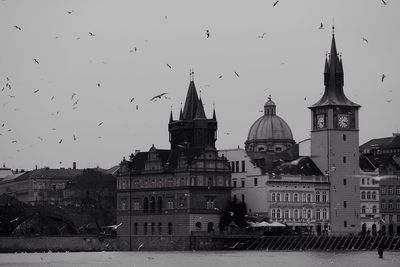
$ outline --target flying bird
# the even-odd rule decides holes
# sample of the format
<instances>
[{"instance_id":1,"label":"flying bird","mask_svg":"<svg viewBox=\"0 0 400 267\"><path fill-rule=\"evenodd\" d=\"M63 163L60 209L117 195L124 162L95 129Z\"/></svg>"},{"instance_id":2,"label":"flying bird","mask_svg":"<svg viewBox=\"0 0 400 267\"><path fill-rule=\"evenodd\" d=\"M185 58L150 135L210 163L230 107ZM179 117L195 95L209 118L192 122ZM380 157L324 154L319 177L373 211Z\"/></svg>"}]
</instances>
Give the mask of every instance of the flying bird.
<instances>
[{"instance_id":1,"label":"flying bird","mask_svg":"<svg viewBox=\"0 0 400 267\"><path fill-rule=\"evenodd\" d=\"M221 79L223 76L224 75L221 75L217 78Z\"/></svg>"},{"instance_id":2,"label":"flying bird","mask_svg":"<svg viewBox=\"0 0 400 267\"><path fill-rule=\"evenodd\" d=\"M321 21L319 29L324 29L323 24Z\"/></svg>"},{"instance_id":3,"label":"flying bird","mask_svg":"<svg viewBox=\"0 0 400 267\"><path fill-rule=\"evenodd\" d=\"M57 143L61 144L63 140L64 139L59 139L61 140Z\"/></svg>"},{"instance_id":4,"label":"flying bird","mask_svg":"<svg viewBox=\"0 0 400 267\"><path fill-rule=\"evenodd\" d=\"M136 105L136 110L138 110L138 105Z\"/></svg>"},{"instance_id":5,"label":"flying bird","mask_svg":"<svg viewBox=\"0 0 400 267\"><path fill-rule=\"evenodd\" d=\"M13 140L12 143L17 143L17 141L15 140Z\"/></svg>"},{"instance_id":6,"label":"flying bird","mask_svg":"<svg viewBox=\"0 0 400 267\"><path fill-rule=\"evenodd\" d=\"M135 97L131 98L130 102L133 102L134 98Z\"/></svg>"},{"instance_id":7,"label":"flying bird","mask_svg":"<svg viewBox=\"0 0 400 267\"><path fill-rule=\"evenodd\" d=\"M157 98L162 99L160 98L168 93L162 93L160 94L155 96L150 99L150 101L156 101Z\"/></svg>"},{"instance_id":8,"label":"flying bird","mask_svg":"<svg viewBox=\"0 0 400 267\"><path fill-rule=\"evenodd\" d=\"M55 96L52 96L51 100L54 100L55 98Z\"/></svg>"},{"instance_id":9,"label":"flying bird","mask_svg":"<svg viewBox=\"0 0 400 267\"><path fill-rule=\"evenodd\" d=\"M13 27L19 30L20 30L22 29L18 26L16 25Z\"/></svg>"},{"instance_id":10,"label":"flying bird","mask_svg":"<svg viewBox=\"0 0 400 267\"><path fill-rule=\"evenodd\" d=\"M3 127L6 125L3 123L2 126Z\"/></svg>"},{"instance_id":11,"label":"flying bird","mask_svg":"<svg viewBox=\"0 0 400 267\"><path fill-rule=\"evenodd\" d=\"M69 11L66 12L69 14L71 14L75 11L73 10Z\"/></svg>"},{"instance_id":12,"label":"flying bird","mask_svg":"<svg viewBox=\"0 0 400 267\"><path fill-rule=\"evenodd\" d=\"M34 62L38 64L39 64L39 61L35 58L34 57Z\"/></svg>"},{"instance_id":13,"label":"flying bird","mask_svg":"<svg viewBox=\"0 0 400 267\"><path fill-rule=\"evenodd\" d=\"M237 77L239 77L239 75L235 70L234 72Z\"/></svg>"},{"instance_id":14,"label":"flying bird","mask_svg":"<svg viewBox=\"0 0 400 267\"><path fill-rule=\"evenodd\" d=\"M35 93L39 92L39 89L38 89L33 92Z\"/></svg>"},{"instance_id":15,"label":"flying bird","mask_svg":"<svg viewBox=\"0 0 400 267\"><path fill-rule=\"evenodd\" d=\"M386 76L387 75L383 74L382 73L381 82L383 82Z\"/></svg>"},{"instance_id":16,"label":"flying bird","mask_svg":"<svg viewBox=\"0 0 400 267\"><path fill-rule=\"evenodd\" d=\"M104 123L102 122L101 122L97 125L100 126Z\"/></svg>"},{"instance_id":17,"label":"flying bird","mask_svg":"<svg viewBox=\"0 0 400 267\"><path fill-rule=\"evenodd\" d=\"M368 44L368 40L367 39L363 37L362 40Z\"/></svg>"},{"instance_id":18,"label":"flying bird","mask_svg":"<svg viewBox=\"0 0 400 267\"><path fill-rule=\"evenodd\" d=\"M167 64L167 68L168 66L171 70L172 69L171 64L170 66L167 62L166 66Z\"/></svg>"},{"instance_id":19,"label":"flying bird","mask_svg":"<svg viewBox=\"0 0 400 267\"><path fill-rule=\"evenodd\" d=\"M278 4L279 0L273 3L273 7L274 7Z\"/></svg>"},{"instance_id":20,"label":"flying bird","mask_svg":"<svg viewBox=\"0 0 400 267\"><path fill-rule=\"evenodd\" d=\"M76 139L77 139L75 135L73 135L73 140L76 141Z\"/></svg>"},{"instance_id":21,"label":"flying bird","mask_svg":"<svg viewBox=\"0 0 400 267\"><path fill-rule=\"evenodd\" d=\"M96 36L91 32L89 32L90 36Z\"/></svg>"},{"instance_id":22,"label":"flying bird","mask_svg":"<svg viewBox=\"0 0 400 267\"><path fill-rule=\"evenodd\" d=\"M383 0L382 1L383 5L387 5L387 2Z\"/></svg>"},{"instance_id":23,"label":"flying bird","mask_svg":"<svg viewBox=\"0 0 400 267\"><path fill-rule=\"evenodd\" d=\"M97 83L97 86L100 87L100 83Z\"/></svg>"},{"instance_id":24,"label":"flying bird","mask_svg":"<svg viewBox=\"0 0 400 267\"><path fill-rule=\"evenodd\" d=\"M257 36L257 38L264 38L266 34L265 32L261 35Z\"/></svg>"},{"instance_id":25,"label":"flying bird","mask_svg":"<svg viewBox=\"0 0 400 267\"><path fill-rule=\"evenodd\" d=\"M206 30L206 37L209 38L210 36L210 31L208 30Z\"/></svg>"}]
</instances>

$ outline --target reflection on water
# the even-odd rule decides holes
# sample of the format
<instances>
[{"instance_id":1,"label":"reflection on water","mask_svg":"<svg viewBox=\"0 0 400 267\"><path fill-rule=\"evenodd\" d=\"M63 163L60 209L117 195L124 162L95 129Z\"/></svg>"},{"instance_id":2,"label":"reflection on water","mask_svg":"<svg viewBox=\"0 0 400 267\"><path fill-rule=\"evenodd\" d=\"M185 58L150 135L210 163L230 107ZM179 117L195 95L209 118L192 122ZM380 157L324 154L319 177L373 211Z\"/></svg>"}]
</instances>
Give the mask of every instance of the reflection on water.
<instances>
[{"instance_id":1,"label":"reflection on water","mask_svg":"<svg viewBox=\"0 0 400 267\"><path fill-rule=\"evenodd\" d=\"M292 266L301 267L318 266L331 267L335 266L342 267L363 267L374 266L385 267L400 266L400 252L384 252L384 259L379 259L377 251L349 252L284 252L252 251L223 251L197 252L192 252L87 252L65 253L30 253L0 254L0 266L69 266L131 266L139 267L144 266L149 267L154 266L177 267L181 266L198 267L237 267L260 267L271 266L275 267L284 266Z\"/></svg>"}]
</instances>

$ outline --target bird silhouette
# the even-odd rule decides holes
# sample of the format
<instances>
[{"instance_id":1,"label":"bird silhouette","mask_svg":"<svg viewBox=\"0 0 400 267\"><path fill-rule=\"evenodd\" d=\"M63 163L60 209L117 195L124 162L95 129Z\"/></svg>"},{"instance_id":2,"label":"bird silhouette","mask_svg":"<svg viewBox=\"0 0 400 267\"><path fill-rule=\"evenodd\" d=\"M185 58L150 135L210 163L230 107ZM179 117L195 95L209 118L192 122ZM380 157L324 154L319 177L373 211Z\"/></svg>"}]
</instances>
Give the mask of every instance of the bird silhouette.
<instances>
[{"instance_id":1,"label":"bird silhouette","mask_svg":"<svg viewBox=\"0 0 400 267\"><path fill-rule=\"evenodd\" d=\"M265 32L261 35L257 36L257 38L264 38L266 34Z\"/></svg>"},{"instance_id":2,"label":"bird silhouette","mask_svg":"<svg viewBox=\"0 0 400 267\"><path fill-rule=\"evenodd\" d=\"M381 82L383 82L386 76L387 75L383 74L382 73Z\"/></svg>"},{"instance_id":3,"label":"bird silhouette","mask_svg":"<svg viewBox=\"0 0 400 267\"><path fill-rule=\"evenodd\" d=\"M131 98L130 102L133 102L134 98L135 97Z\"/></svg>"},{"instance_id":4,"label":"bird silhouette","mask_svg":"<svg viewBox=\"0 0 400 267\"><path fill-rule=\"evenodd\" d=\"M387 5L387 2L383 0L382 1L383 5Z\"/></svg>"},{"instance_id":5,"label":"bird silhouette","mask_svg":"<svg viewBox=\"0 0 400 267\"><path fill-rule=\"evenodd\" d=\"M171 64L170 66L167 62L166 66L167 64L167 68L168 66L171 70L172 69Z\"/></svg>"},{"instance_id":6,"label":"bird silhouette","mask_svg":"<svg viewBox=\"0 0 400 267\"><path fill-rule=\"evenodd\" d=\"M75 11L73 10L69 11L66 12L69 14L71 14Z\"/></svg>"},{"instance_id":7,"label":"bird silhouette","mask_svg":"<svg viewBox=\"0 0 400 267\"><path fill-rule=\"evenodd\" d=\"M100 83L97 83L97 86L100 87Z\"/></svg>"},{"instance_id":8,"label":"bird silhouette","mask_svg":"<svg viewBox=\"0 0 400 267\"><path fill-rule=\"evenodd\" d=\"M324 29L323 24L321 21L319 29Z\"/></svg>"},{"instance_id":9,"label":"bird silhouette","mask_svg":"<svg viewBox=\"0 0 400 267\"><path fill-rule=\"evenodd\" d=\"M39 89L38 89L33 92L35 93L39 92Z\"/></svg>"},{"instance_id":10,"label":"bird silhouette","mask_svg":"<svg viewBox=\"0 0 400 267\"><path fill-rule=\"evenodd\" d=\"M206 30L206 37L209 38L210 36L210 31L208 30Z\"/></svg>"},{"instance_id":11,"label":"bird silhouette","mask_svg":"<svg viewBox=\"0 0 400 267\"><path fill-rule=\"evenodd\" d=\"M96 35L91 32L89 32L90 37L91 36L95 36Z\"/></svg>"},{"instance_id":12,"label":"bird silhouette","mask_svg":"<svg viewBox=\"0 0 400 267\"><path fill-rule=\"evenodd\" d=\"M64 139L59 139L61 140L57 143L61 144L63 140Z\"/></svg>"},{"instance_id":13,"label":"bird silhouette","mask_svg":"<svg viewBox=\"0 0 400 267\"><path fill-rule=\"evenodd\" d=\"M18 143L16 142L18 141L14 140L10 143Z\"/></svg>"},{"instance_id":14,"label":"bird silhouette","mask_svg":"<svg viewBox=\"0 0 400 267\"><path fill-rule=\"evenodd\" d=\"M159 100L160 99L162 99L160 98L168 93L162 93L160 94L155 96L150 99L150 101L156 101L158 97Z\"/></svg>"},{"instance_id":15,"label":"bird silhouette","mask_svg":"<svg viewBox=\"0 0 400 267\"><path fill-rule=\"evenodd\" d=\"M237 77L239 77L239 75L235 70L234 72Z\"/></svg>"},{"instance_id":16,"label":"bird silhouette","mask_svg":"<svg viewBox=\"0 0 400 267\"><path fill-rule=\"evenodd\" d=\"M76 141L76 139L77 139L75 135L73 135L73 140Z\"/></svg>"},{"instance_id":17,"label":"bird silhouette","mask_svg":"<svg viewBox=\"0 0 400 267\"><path fill-rule=\"evenodd\" d=\"M138 110L138 105L136 105L136 110Z\"/></svg>"},{"instance_id":18,"label":"bird silhouette","mask_svg":"<svg viewBox=\"0 0 400 267\"><path fill-rule=\"evenodd\" d=\"M367 39L363 37L362 40L368 44L368 40Z\"/></svg>"},{"instance_id":19,"label":"bird silhouette","mask_svg":"<svg viewBox=\"0 0 400 267\"><path fill-rule=\"evenodd\" d=\"M20 30L22 29L18 26L16 25L13 27L19 30Z\"/></svg>"},{"instance_id":20,"label":"bird silhouette","mask_svg":"<svg viewBox=\"0 0 400 267\"><path fill-rule=\"evenodd\" d=\"M101 122L97 125L100 126L104 123L102 122Z\"/></svg>"},{"instance_id":21,"label":"bird silhouette","mask_svg":"<svg viewBox=\"0 0 400 267\"><path fill-rule=\"evenodd\" d=\"M3 123L2 126L3 127L6 125Z\"/></svg>"},{"instance_id":22,"label":"bird silhouette","mask_svg":"<svg viewBox=\"0 0 400 267\"><path fill-rule=\"evenodd\" d=\"M54 100L55 98L55 96L53 96L52 95L51 100Z\"/></svg>"},{"instance_id":23,"label":"bird silhouette","mask_svg":"<svg viewBox=\"0 0 400 267\"><path fill-rule=\"evenodd\" d=\"M221 79L223 76L224 75L221 75L217 78Z\"/></svg>"},{"instance_id":24,"label":"bird silhouette","mask_svg":"<svg viewBox=\"0 0 400 267\"><path fill-rule=\"evenodd\" d=\"M38 64L39 64L39 61L35 58L34 57L34 62Z\"/></svg>"},{"instance_id":25,"label":"bird silhouette","mask_svg":"<svg viewBox=\"0 0 400 267\"><path fill-rule=\"evenodd\" d=\"M278 4L279 0L273 3L273 7L274 7Z\"/></svg>"}]
</instances>

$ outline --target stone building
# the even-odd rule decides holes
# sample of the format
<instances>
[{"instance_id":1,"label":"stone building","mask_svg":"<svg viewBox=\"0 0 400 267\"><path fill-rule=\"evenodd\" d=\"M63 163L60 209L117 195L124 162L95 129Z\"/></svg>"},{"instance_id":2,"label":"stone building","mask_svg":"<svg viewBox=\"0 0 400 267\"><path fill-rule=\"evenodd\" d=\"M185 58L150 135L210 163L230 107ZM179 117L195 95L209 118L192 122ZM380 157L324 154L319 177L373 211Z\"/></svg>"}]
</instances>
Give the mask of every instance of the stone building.
<instances>
[{"instance_id":1,"label":"stone building","mask_svg":"<svg viewBox=\"0 0 400 267\"><path fill-rule=\"evenodd\" d=\"M179 120L174 120L171 112L169 123L169 140L171 145L171 149L157 149L153 144L148 152L137 152L131 155L130 160L122 160L117 178L117 222L122 224L118 231L118 236L128 250L147 249L190 249L190 237L193 232L202 233L212 233L218 230L220 214L230 199L231 182L230 171L225 158L219 156L215 146L217 135L217 123L215 110L211 119L206 118L202 102L197 94L194 82L191 79L184 107L180 111Z\"/></svg>"}]
</instances>

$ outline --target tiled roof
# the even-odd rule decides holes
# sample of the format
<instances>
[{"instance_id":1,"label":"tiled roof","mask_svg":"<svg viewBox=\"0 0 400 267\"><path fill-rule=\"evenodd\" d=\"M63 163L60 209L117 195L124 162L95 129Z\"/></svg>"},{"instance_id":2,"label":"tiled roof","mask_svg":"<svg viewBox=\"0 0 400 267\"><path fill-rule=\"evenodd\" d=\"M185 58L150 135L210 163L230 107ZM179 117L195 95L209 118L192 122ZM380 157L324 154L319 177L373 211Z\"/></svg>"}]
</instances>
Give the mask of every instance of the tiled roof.
<instances>
[{"instance_id":1,"label":"tiled roof","mask_svg":"<svg viewBox=\"0 0 400 267\"><path fill-rule=\"evenodd\" d=\"M386 148L400 148L400 135L393 135L395 136L382 138L373 139L360 146L360 150L362 150L372 148L377 148L381 149Z\"/></svg>"}]
</instances>

